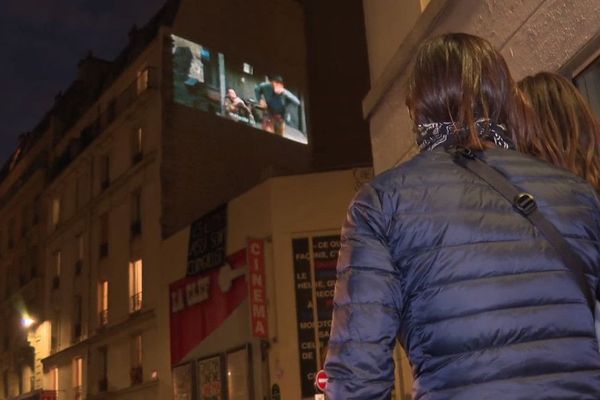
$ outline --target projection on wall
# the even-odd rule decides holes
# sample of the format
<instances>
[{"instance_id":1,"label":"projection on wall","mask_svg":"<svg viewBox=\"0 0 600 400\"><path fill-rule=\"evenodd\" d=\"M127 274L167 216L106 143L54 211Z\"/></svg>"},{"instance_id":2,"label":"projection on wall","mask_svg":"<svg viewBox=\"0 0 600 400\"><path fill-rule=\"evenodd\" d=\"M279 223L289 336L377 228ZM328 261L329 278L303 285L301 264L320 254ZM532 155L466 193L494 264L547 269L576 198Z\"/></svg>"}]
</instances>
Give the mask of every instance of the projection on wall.
<instances>
[{"instance_id":1,"label":"projection on wall","mask_svg":"<svg viewBox=\"0 0 600 400\"><path fill-rule=\"evenodd\" d=\"M228 58L223 53L171 34L172 41L174 101L180 104L209 112L300 143L308 144L303 96L293 85L275 71L257 72L248 62L236 62Z\"/></svg>"}]
</instances>

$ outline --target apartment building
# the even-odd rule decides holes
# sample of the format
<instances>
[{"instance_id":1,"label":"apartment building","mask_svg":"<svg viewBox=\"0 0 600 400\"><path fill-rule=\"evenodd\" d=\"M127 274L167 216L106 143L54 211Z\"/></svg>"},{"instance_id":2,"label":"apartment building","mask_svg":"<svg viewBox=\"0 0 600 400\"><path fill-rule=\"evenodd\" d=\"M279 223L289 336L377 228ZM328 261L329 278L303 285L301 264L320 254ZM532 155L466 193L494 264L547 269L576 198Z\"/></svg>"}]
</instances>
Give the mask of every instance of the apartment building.
<instances>
[{"instance_id":1,"label":"apartment building","mask_svg":"<svg viewBox=\"0 0 600 400\"><path fill-rule=\"evenodd\" d=\"M332 10L307 2L288 0L254 0L212 4L190 0L167 0L164 7L144 26L132 29L123 51L111 62L89 54L81 60L74 82L56 97L55 104L32 133L24 136L18 149L0 172L0 314L7 323L0 331L0 399L44 400L172 398L169 296L169 274L176 270L162 243L220 204L224 204L271 177L370 165L370 150L365 123L360 119L358 95L366 90L366 58L345 54L342 59L326 56L322 41L310 33L326 24ZM257 119L226 113L226 94L233 88L251 105L257 87L279 76L297 100L285 106L277 134L270 133L264 110L252 106ZM364 34L350 22L327 39L356 37L355 53L365 54ZM322 111L332 89L341 94L343 106ZM362 7L357 3L343 11L353 21L362 21ZM267 394L268 382L252 391L241 391L238 399ZM330 76L308 76L308 57ZM248 28L248 21L273 21ZM338 140L347 141L344 151L339 151ZM339 220L343 199L333 215Z\"/></svg>"}]
</instances>

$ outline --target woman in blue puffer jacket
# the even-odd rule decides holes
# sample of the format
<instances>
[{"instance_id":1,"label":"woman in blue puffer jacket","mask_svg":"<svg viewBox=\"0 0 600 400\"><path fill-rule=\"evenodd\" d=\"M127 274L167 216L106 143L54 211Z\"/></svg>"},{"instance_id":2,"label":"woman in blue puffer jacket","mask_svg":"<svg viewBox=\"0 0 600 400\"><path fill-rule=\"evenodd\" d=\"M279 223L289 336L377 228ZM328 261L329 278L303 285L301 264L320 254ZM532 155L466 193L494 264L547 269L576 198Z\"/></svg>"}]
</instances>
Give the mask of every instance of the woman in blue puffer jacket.
<instances>
[{"instance_id":1,"label":"woman in blue puffer jacket","mask_svg":"<svg viewBox=\"0 0 600 400\"><path fill-rule=\"evenodd\" d=\"M600 399L600 357L593 316L581 287L555 250L530 222L514 211L511 204L478 177L454 163L451 148L466 146L524 191L533 195L541 212L555 225L585 262L587 283L597 294L600 263L600 205L592 188L583 180L566 171L514 151L515 138L528 136L535 125L517 96L517 90L503 58L486 40L466 34L448 34L429 40L419 48L406 102L417 129L417 142L422 152L411 160L378 176L360 191L350 205L342 233L332 327L325 368L329 376L327 395L331 400L366 400L389 399L394 383L392 350L398 338L413 367L415 400L473 400L486 399L535 400Z\"/></svg>"}]
</instances>

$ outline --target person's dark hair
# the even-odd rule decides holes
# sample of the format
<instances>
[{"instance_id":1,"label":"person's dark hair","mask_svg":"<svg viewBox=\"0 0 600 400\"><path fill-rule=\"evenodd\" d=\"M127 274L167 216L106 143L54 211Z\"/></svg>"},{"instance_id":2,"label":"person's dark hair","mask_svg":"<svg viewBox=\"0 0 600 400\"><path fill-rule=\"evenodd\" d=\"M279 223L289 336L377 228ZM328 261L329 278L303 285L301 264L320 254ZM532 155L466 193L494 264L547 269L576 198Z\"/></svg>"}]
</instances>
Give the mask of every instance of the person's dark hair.
<instances>
[{"instance_id":1,"label":"person's dark hair","mask_svg":"<svg viewBox=\"0 0 600 400\"><path fill-rule=\"evenodd\" d=\"M282 76L278 74L273 74L275 75L270 76L270 81L274 82L278 82L279 83L284 84L284 80Z\"/></svg>"},{"instance_id":2,"label":"person's dark hair","mask_svg":"<svg viewBox=\"0 0 600 400\"><path fill-rule=\"evenodd\" d=\"M600 123L585 100L574 85L570 81L555 73L544 72L524 78L518 85L523 94L530 103L538 117L541 130L532 132L521 140L519 149L571 171L575 174L584 178L600 192L600 161L598 157L600 149Z\"/></svg>"},{"instance_id":3,"label":"person's dark hair","mask_svg":"<svg viewBox=\"0 0 600 400\"><path fill-rule=\"evenodd\" d=\"M495 124L505 124L514 141L534 129L535 120L529 108L523 103L503 57L488 41L479 37L463 33L451 33L432 38L423 43L417 51L415 64L408 82L408 92L406 103L414 123L419 124L434 122L453 122L457 129L466 129L469 133L457 144L476 149L481 149L489 145L480 140L474 122L481 118L488 119Z\"/></svg>"}]
</instances>

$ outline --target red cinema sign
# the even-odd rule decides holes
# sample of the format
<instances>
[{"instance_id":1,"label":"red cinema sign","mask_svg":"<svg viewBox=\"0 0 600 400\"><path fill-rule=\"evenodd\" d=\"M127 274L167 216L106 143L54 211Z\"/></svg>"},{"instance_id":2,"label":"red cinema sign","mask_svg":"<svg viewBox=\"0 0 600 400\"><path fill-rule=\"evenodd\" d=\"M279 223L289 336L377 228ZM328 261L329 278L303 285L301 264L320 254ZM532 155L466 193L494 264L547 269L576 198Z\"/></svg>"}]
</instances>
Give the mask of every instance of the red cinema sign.
<instances>
[{"instance_id":1,"label":"red cinema sign","mask_svg":"<svg viewBox=\"0 0 600 400\"><path fill-rule=\"evenodd\" d=\"M266 339L268 338L268 326L267 315L265 273L264 240L248 239L247 251L249 274L249 285L250 307L252 334L256 337Z\"/></svg>"}]
</instances>

